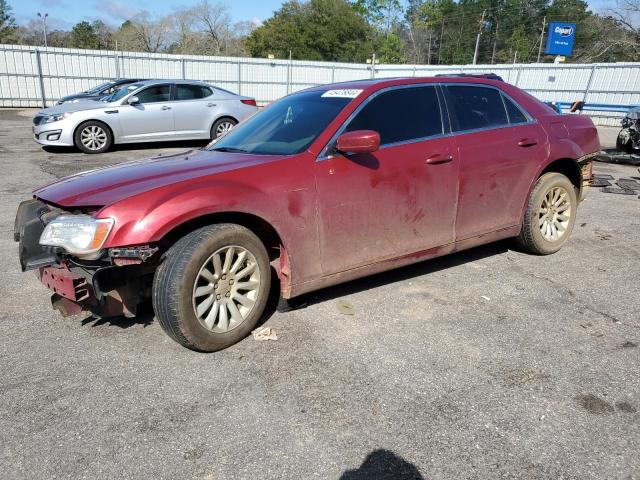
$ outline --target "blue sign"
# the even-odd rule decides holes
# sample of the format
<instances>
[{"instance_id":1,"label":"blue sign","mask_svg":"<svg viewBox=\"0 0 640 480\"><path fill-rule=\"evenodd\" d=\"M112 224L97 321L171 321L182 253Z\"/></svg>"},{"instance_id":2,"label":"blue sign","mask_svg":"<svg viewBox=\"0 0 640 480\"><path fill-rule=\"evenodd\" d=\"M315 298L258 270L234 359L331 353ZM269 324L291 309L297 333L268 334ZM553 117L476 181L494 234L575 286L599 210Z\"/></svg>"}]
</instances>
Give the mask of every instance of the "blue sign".
<instances>
[{"instance_id":1,"label":"blue sign","mask_svg":"<svg viewBox=\"0 0 640 480\"><path fill-rule=\"evenodd\" d=\"M576 24L566 23L550 22L546 46L545 50L545 54L567 56L571 56L575 37L576 28Z\"/></svg>"}]
</instances>

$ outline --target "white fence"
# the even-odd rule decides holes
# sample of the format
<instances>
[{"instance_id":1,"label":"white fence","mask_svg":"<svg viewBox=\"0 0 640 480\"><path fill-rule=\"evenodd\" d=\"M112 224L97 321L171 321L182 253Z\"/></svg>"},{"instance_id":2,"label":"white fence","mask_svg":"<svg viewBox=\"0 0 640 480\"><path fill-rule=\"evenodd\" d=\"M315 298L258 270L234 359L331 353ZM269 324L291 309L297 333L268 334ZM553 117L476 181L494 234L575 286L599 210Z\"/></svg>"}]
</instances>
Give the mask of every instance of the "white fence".
<instances>
[{"instance_id":1,"label":"white fence","mask_svg":"<svg viewBox=\"0 0 640 480\"><path fill-rule=\"evenodd\" d=\"M506 81L526 90L542 100L569 102L580 100L590 103L624 105L640 105L640 63L592 64L518 64L446 66L424 65L377 65L340 63L178 55L54 48L37 48L25 46L0 45L0 107L32 107L51 106L60 97L87 89L104 80L121 77L197 79L207 81L226 89L256 98L259 104L270 102L291 92L319 84L375 77L430 76L442 73L480 73L495 72ZM599 124L617 125L621 114L602 112L589 112Z\"/></svg>"}]
</instances>

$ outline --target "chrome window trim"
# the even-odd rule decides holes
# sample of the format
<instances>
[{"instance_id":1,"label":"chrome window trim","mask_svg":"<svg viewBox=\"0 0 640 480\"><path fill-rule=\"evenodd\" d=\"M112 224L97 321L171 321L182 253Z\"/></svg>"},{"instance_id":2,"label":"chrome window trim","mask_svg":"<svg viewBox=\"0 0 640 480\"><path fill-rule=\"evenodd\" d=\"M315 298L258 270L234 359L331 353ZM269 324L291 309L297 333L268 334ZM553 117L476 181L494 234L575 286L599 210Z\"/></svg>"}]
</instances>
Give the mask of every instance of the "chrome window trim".
<instances>
[{"instance_id":1,"label":"chrome window trim","mask_svg":"<svg viewBox=\"0 0 640 480\"><path fill-rule=\"evenodd\" d=\"M440 111L441 122L443 131L441 134L381 145L379 150L429 140L481 132L491 130L499 130L527 125L537 124L539 122L512 97L501 89L493 85L462 82L432 82L428 83L421 83L402 85L396 85L379 90L373 93L366 99L353 111L327 143L316 158L316 162L334 158L334 156L327 153L329 146L333 144L344 131L348 125L359 112L375 97L384 92L396 89L417 87L432 86L436 87ZM460 130L453 131L453 123L450 117L451 115L450 110L445 98L447 94L444 89L448 86L466 86L495 89L500 94L508 123L503 125L484 127L474 129ZM527 122L519 123L511 123L504 101L504 97L508 98L521 112L527 118ZM445 129L445 109L448 116L448 133ZM441 91L437 92L439 86Z\"/></svg>"},{"instance_id":2,"label":"chrome window trim","mask_svg":"<svg viewBox=\"0 0 640 480\"><path fill-rule=\"evenodd\" d=\"M433 87L436 95L440 112L441 128L441 133L429 136L385 144L380 146L379 150L391 147L424 141L428 139L439 138L450 135L445 130L445 124L443 114L444 105L443 100L440 95L437 88L437 83L428 82L430 83L420 83L390 86L376 91L368 97L354 110L333 135L323 148L315 161L322 161L335 157L332 155L328 154L328 149L344 131L357 114L369 103L380 94L390 91L410 88L427 87Z\"/></svg>"}]
</instances>

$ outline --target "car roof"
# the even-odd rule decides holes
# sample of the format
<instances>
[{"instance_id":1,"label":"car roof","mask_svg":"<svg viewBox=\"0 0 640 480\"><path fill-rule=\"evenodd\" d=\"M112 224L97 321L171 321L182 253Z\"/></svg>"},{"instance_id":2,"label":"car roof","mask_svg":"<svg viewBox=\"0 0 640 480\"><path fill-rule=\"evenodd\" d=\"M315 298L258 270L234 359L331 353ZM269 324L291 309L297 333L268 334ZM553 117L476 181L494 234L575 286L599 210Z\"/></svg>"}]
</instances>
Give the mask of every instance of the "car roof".
<instances>
[{"instance_id":1,"label":"car roof","mask_svg":"<svg viewBox=\"0 0 640 480\"><path fill-rule=\"evenodd\" d=\"M168 83L179 84L194 84L207 86L212 87L212 85L206 82L197 80L168 79L151 79L149 80L142 80L134 82L145 86L149 85L164 84Z\"/></svg>"},{"instance_id":2,"label":"car roof","mask_svg":"<svg viewBox=\"0 0 640 480\"><path fill-rule=\"evenodd\" d=\"M323 91L337 89L360 89L369 91L373 91L389 87L414 84L433 83L464 83L485 84L495 86L504 86L504 82L485 77L452 75L450 76L414 77L400 77L382 78L358 80L315 86L306 91Z\"/></svg>"}]
</instances>

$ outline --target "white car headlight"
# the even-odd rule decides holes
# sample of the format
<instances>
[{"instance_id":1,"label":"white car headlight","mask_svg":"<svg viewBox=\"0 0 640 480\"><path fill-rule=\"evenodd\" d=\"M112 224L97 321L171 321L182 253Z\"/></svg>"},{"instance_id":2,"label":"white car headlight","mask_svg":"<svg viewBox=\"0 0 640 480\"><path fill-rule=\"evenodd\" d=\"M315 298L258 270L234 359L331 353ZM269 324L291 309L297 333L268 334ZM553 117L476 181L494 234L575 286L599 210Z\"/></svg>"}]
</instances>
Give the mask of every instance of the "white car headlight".
<instances>
[{"instance_id":1,"label":"white car headlight","mask_svg":"<svg viewBox=\"0 0 640 480\"><path fill-rule=\"evenodd\" d=\"M81 256L99 252L106 240L113 226L114 222L112 218L100 219L96 219L88 215L61 215L47 224L40 238L39 243L46 246L55 246L64 248L67 253Z\"/></svg>"},{"instance_id":2,"label":"white car headlight","mask_svg":"<svg viewBox=\"0 0 640 480\"><path fill-rule=\"evenodd\" d=\"M42 124L50 123L62 120L67 118L74 112L65 112L65 113L50 115L45 116L44 120L43 120Z\"/></svg>"}]
</instances>

